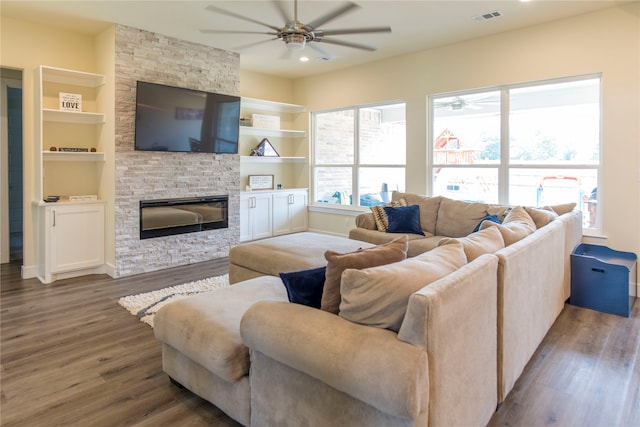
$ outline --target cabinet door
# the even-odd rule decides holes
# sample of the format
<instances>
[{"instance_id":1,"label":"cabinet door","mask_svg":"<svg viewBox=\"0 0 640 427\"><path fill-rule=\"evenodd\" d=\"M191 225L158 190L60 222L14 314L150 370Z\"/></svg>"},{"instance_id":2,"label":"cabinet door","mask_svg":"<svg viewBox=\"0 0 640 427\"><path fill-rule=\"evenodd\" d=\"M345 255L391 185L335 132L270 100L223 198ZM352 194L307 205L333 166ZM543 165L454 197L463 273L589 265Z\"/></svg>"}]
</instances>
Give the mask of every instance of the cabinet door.
<instances>
[{"instance_id":1,"label":"cabinet door","mask_svg":"<svg viewBox=\"0 0 640 427\"><path fill-rule=\"evenodd\" d=\"M274 235L284 234L306 230L308 226L307 209L307 195L306 191L291 191L293 192L274 193L273 221L274 227L273 229Z\"/></svg>"},{"instance_id":2,"label":"cabinet door","mask_svg":"<svg viewBox=\"0 0 640 427\"><path fill-rule=\"evenodd\" d=\"M251 194L251 195L241 195L240 220L240 241L244 241L263 238L272 236L272 199L271 194Z\"/></svg>"},{"instance_id":3,"label":"cabinet door","mask_svg":"<svg viewBox=\"0 0 640 427\"><path fill-rule=\"evenodd\" d=\"M49 248L48 246L51 264L49 269L51 273L57 273L98 266L104 264L104 206L88 204L86 205L64 206L49 208L50 221L49 234L50 232Z\"/></svg>"},{"instance_id":4,"label":"cabinet door","mask_svg":"<svg viewBox=\"0 0 640 427\"><path fill-rule=\"evenodd\" d=\"M307 230L308 226L307 201L307 191L300 191L292 193L289 213L290 232L298 232Z\"/></svg>"},{"instance_id":5,"label":"cabinet door","mask_svg":"<svg viewBox=\"0 0 640 427\"><path fill-rule=\"evenodd\" d=\"M290 222L289 218L290 214L289 211L290 209L291 193L287 192L273 194L273 234L278 235L290 233Z\"/></svg>"}]
</instances>

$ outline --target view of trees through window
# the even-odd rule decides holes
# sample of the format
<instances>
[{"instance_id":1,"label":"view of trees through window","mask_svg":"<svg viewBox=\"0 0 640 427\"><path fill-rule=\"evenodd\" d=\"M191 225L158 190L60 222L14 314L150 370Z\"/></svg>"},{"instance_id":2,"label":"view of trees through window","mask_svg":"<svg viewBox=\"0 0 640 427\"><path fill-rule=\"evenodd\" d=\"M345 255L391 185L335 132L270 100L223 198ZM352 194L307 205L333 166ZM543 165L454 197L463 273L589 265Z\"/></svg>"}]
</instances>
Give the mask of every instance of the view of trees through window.
<instances>
[{"instance_id":1,"label":"view of trees through window","mask_svg":"<svg viewBox=\"0 0 640 427\"><path fill-rule=\"evenodd\" d=\"M383 204L390 200L391 190L404 191L405 184L406 141L405 103L388 104L362 107L351 107L339 110L313 113L314 183L314 195L316 203L358 206L371 206Z\"/></svg>"},{"instance_id":2,"label":"view of trees through window","mask_svg":"<svg viewBox=\"0 0 640 427\"><path fill-rule=\"evenodd\" d=\"M597 228L597 191L600 162L600 77L587 77L534 84L502 87L494 90L451 94L431 97L433 138L432 143L432 193L457 199L532 206L541 206L573 202L583 211L585 228Z\"/></svg>"}]
</instances>

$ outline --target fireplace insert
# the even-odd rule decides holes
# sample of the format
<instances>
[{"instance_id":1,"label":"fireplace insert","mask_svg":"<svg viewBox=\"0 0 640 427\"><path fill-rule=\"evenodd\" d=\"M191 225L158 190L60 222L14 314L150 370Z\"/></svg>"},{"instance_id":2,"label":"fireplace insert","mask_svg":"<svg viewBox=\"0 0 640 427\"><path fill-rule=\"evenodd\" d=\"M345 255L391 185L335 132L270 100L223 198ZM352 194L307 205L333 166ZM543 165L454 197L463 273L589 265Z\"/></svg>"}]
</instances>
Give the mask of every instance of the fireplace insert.
<instances>
[{"instance_id":1,"label":"fireplace insert","mask_svg":"<svg viewBox=\"0 0 640 427\"><path fill-rule=\"evenodd\" d=\"M165 236L203 231L224 228L228 228L228 195L186 198L151 200L140 201L140 239L144 239Z\"/></svg>"}]
</instances>

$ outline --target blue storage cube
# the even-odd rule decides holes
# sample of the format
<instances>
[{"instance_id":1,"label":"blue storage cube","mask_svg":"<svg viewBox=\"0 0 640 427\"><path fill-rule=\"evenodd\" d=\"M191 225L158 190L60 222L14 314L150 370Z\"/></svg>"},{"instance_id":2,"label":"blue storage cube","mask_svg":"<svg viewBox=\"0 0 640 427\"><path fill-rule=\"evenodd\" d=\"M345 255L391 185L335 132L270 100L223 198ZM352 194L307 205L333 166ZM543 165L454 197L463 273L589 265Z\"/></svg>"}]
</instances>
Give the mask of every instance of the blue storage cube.
<instances>
[{"instance_id":1,"label":"blue storage cube","mask_svg":"<svg viewBox=\"0 0 640 427\"><path fill-rule=\"evenodd\" d=\"M571 254L571 289L570 304L613 314L629 317L636 298L637 270L637 256L633 253L613 250L604 246L584 244L578 245Z\"/></svg>"}]
</instances>

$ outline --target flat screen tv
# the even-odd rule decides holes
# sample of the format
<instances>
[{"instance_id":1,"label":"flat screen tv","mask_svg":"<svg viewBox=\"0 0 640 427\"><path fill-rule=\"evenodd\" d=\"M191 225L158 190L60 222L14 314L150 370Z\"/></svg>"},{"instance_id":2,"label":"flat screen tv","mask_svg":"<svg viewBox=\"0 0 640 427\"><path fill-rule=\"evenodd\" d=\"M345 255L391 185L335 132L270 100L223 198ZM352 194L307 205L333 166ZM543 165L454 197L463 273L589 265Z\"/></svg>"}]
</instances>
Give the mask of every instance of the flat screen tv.
<instances>
[{"instance_id":1,"label":"flat screen tv","mask_svg":"<svg viewBox=\"0 0 640 427\"><path fill-rule=\"evenodd\" d=\"M223 153L238 153L239 122L240 112L240 97L209 92L138 81L136 97L135 150L152 151Z\"/></svg>"}]
</instances>

